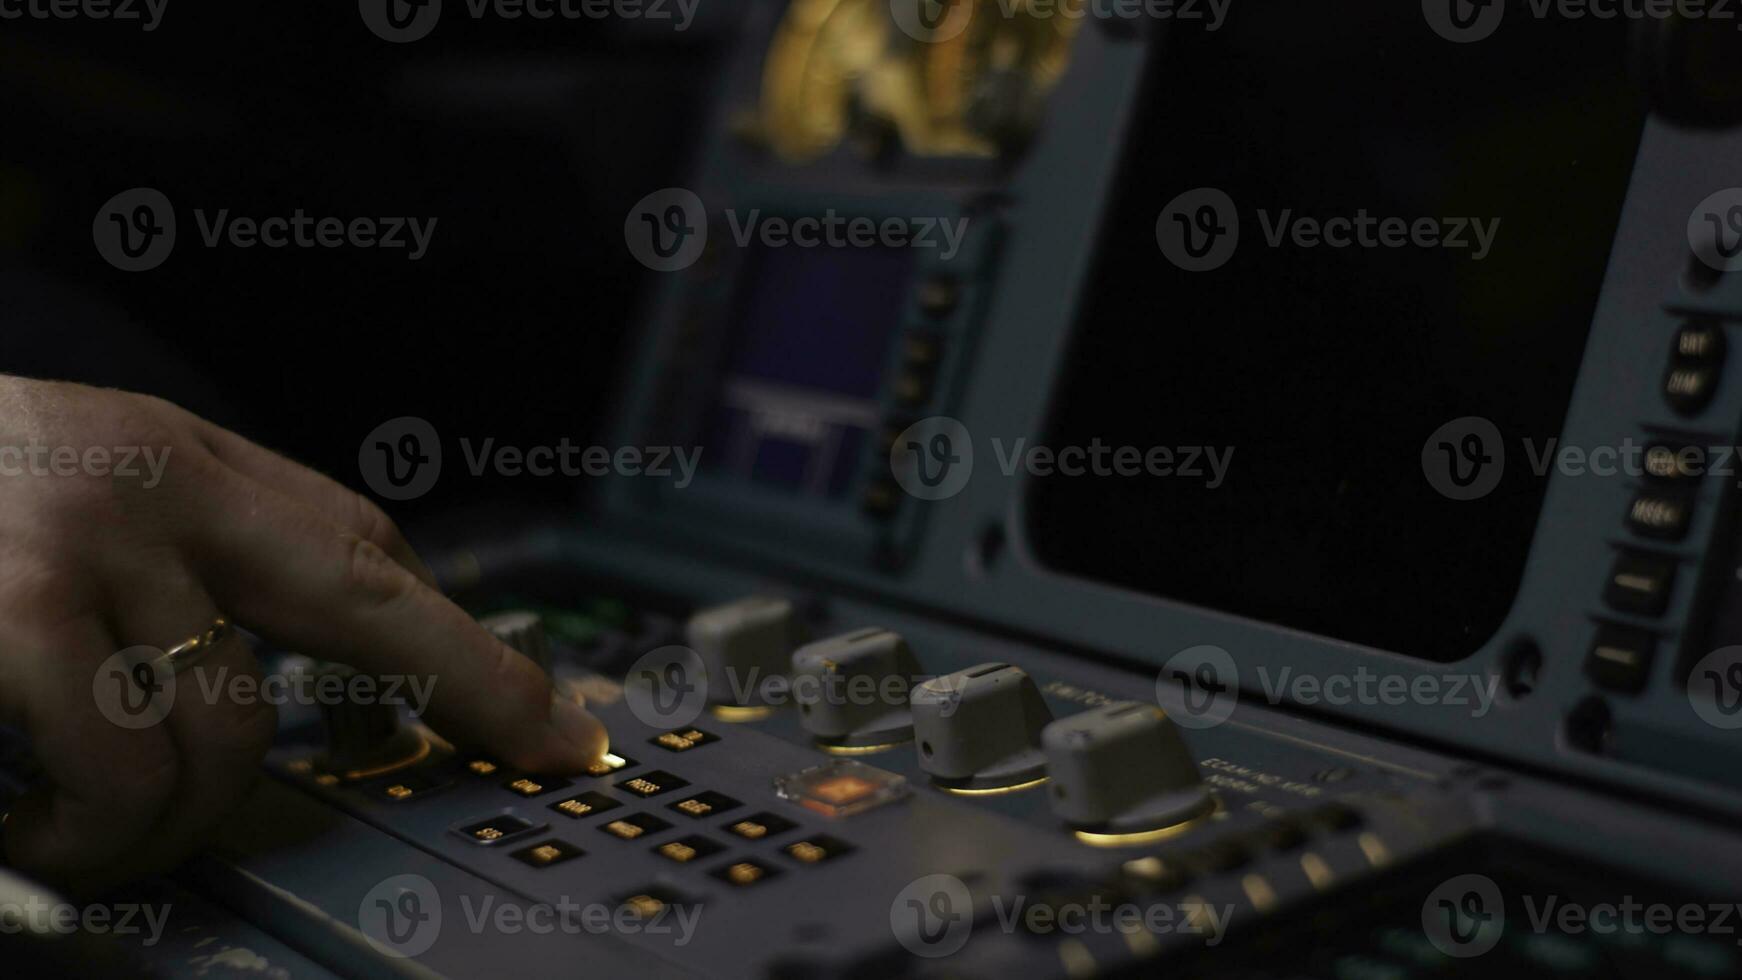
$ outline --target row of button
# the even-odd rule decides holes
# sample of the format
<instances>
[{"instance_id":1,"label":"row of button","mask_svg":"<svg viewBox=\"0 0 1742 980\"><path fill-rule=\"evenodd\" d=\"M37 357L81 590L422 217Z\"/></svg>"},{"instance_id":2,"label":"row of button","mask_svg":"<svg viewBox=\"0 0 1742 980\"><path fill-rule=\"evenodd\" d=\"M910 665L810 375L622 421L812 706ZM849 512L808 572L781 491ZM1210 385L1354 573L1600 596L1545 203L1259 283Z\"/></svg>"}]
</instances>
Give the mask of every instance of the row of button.
<instances>
[{"instance_id":1,"label":"row of button","mask_svg":"<svg viewBox=\"0 0 1742 980\"><path fill-rule=\"evenodd\" d=\"M918 289L917 304L927 323L909 328L902 337L899 373L891 385L891 392L901 414L886 417L870 448L874 455L873 471L882 474L867 487L861 501L863 511L874 518L885 519L893 516L903 495L899 488L887 475L887 458L897 437L933 398L943 357L943 332L940 328L957 311L963 296L963 286L955 276L938 272L922 281Z\"/></svg>"}]
</instances>

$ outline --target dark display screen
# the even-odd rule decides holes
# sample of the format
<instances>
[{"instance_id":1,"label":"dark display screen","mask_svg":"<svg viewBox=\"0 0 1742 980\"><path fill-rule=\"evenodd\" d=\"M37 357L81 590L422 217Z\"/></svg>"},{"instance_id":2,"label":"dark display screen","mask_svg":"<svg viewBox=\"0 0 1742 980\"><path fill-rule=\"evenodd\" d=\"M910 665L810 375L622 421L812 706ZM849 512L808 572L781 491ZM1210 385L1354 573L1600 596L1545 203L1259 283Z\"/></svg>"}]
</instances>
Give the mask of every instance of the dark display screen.
<instances>
[{"instance_id":1,"label":"dark display screen","mask_svg":"<svg viewBox=\"0 0 1742 980\"><path fill-rule=\"evenodd\" d=\"M844 495L861 463L866 439L881 421L878 401L891 339L899 324L912 270L912 250L893 248L757 248L746 263L703 454L714 468L755 482L827 499Z\"/></svg>"},{"instance_id":2,"label":"dark display screen","mask_svg":"<svg viewBox=\"0 0 1742 980\"><path fill-rule=\"evenodd\" d=\"M1043 561L1060 570L1323 635L1444 661L1471 653L1493 635L1513 602L1547 481L1521 461L1561 430L1644 122L1641 100L1626 74L1625 24L1545 18L1513 3L1493 37L1455 45L1431 31L1418 4L1313 5L1287 0L1257 0L1217 32L1176 31L1163 47L1135 146L1046 437L1055 446L1201 447L1230 456L1220 481L1171 475L1096 480L1053 475L1031 485L1029 532ZM1492 421L1510 456L1502 479L1479 500L1451 500L1424 478L1423 446L1442 425L1469 415ZM1240 220L1238 245L1219 267L1193 272L1163 255L1157 221L1180 195L1201 187L1223 192ZM1414 228L1426 218L1442 242L1459 232L1461 247L1415 245ZM1383 219L1409 231L1410 245L1382 242ZM1372 245L1346 244L1365 215ZM1201 231L1206 213L1195 204L1182 219Z\"/></svg>"}]
</instances>

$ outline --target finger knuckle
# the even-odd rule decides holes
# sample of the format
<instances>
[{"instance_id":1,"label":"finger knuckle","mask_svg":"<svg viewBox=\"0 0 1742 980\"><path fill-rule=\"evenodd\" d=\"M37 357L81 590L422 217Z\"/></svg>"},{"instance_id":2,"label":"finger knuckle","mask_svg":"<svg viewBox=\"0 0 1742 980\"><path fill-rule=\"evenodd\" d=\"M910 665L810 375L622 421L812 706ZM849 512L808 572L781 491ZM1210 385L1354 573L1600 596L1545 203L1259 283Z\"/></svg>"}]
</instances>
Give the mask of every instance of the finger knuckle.
<instances>
[{"instance_id":1,"label":"finger knuckle","mask_svg":"<svg viewBox=\"0 0 1742 980\"><path fill-rule=\"evenodd\" d=\"M407 598L416 590L417 584L415 578L390 557L382 547L369 539L352 533L341 535L344 549L345 574L342 581L346 595L369 606L382 606L394 604Z\"/></svg>"}]
</instances>

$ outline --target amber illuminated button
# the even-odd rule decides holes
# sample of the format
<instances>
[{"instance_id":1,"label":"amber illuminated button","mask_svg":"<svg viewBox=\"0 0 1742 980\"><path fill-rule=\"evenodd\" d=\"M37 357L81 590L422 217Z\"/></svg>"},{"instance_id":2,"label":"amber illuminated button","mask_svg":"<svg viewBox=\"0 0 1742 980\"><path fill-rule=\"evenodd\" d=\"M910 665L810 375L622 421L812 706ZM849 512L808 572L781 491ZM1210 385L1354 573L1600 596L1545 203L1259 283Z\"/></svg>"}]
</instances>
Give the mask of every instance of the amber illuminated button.
<instances>
[{"instance_id":1,"label":"amber illuminated button","mask_svg":"<svg viewBox=\"0 0 1742 980\"><path fill-rule=\"evenodd\" d=\"M505 788L521 796L529 798L541 795L545 793L563 789L570 785L569 781L561 779L549 779L542 777L530 776L515 779L505 784Z\"/></svg>"},{"instance_id":2,"label":"amber illuminated button","mask_svg":"<svg viewBox=\"0 0 1742 980\"><path fill-rule=\"evenodd\" d=\"M485 758L476 758L466 762L466 769L474 775L486 777L497 774L500 770L500 765L493 760Z\"/></svg>"},{"instance_id":3,"label":"amber illuminated button","mask_svg":"<svg viewBox=\"0 0 1742 980\"><path fill-rule=\"evenodd\" d=\"M623 895L616 900L618 905L628 913L642 919L653 919L671 906L689 904L689 900L680 894L664 886L654 885L641 890Z\"/></svg>"},{"instance_id":4,"label":"amber illuminated button","mask_svg":"<svg viewBox=\"0 0 1742 980\"><path fill-rule=\"evenodd\" d=\"M602 825L599 829L606 833L624 840L634 840L648 834L656 833L670 828L671 824L657 817L647 814L638 813L625 816Z\"/></svg>"},{"instance_id":5,"label":"amber illuminated button","mask_svg":"<svg viewBox=\"0 0 1742 980\"><path fill-rule=\"evenodd\" d=\"M789 844L783 849L790 857L804 864L818 864L850 852L854 849L844 841L824 835L818 835Z\"/></svg>"},{"instance_id":6,"label":"amber illuminated button","mask_svg":"<svg viewBox=\"0 0 1742 980\"><path fill-rule=\"evenodd\" d=\"M710 875L736 887L746 887L760 883L778 875L778 870L758 861L746 859L715 870Z\"/></svg>"},{"instance_id":7,"label":"amber illuminated button","mask_svg":"<svg viewBox=\"0 0 1742 980\"><path fill-rule=\"evenodd\" d=\"M696 728L685 728L656 736L649 740L654 744L673 752L684 752L717 741L720 737Z\"/></svg>"},{"instance_id":8,"label":"amber illuminated button","mask_svg":"<svg viewBox=\"0 0 1742 980\"><path fill-rule=\"evenodd\" d=\"M550 805L550 809L574 819L585 817L613 809L621 805L618 801L594 792L584 792Z\"/></svg>"},{"instance_id":9,"label":"amber illuminated button","mask_svg":"<svg viewBox=\"0 0 1742 980\"><path fill-rule=\"evenodd\" d=\"M796 827L795 823L775 814L764 812L744 818L730 824L727 828L730 832L749 840L759 840L765 837L779 834Z\"/></svg>"},{"instance_id":10,"label":"amber illuminated button","mask_svg":"<svg viewBox=\"0 0 1742 980\"><path fill-rule=\"evenodd\" d=\"M589 776L605 776L622 769L636 764L632 759L613 753L606 753L600 760L587 767L585 771Z\"/></svg>"},{"instance_id":11,"label":"amber illuminated button","mask_svg":"<svg viewBox=\"0 0 1742 980\"><path fill-rule=\"evenodd\" d=\"M650 797L688 785L686 781L670 773L656 770L639 776L621 780L615 784L618 788L642 797Z\"/></svg>"},{"instance_id":12,"label":"amber illuminated button","mask_svg":"<svg viewBox=\"0 0 1742 980\"><path fill-rule=\"evenodd\" d=\"M905 777L850 760L835 760L830 763L775 779L777 795L829 817L845 817L907 796L908 788Z\"/></svg>"},{"instance_id":13,"label":"amber illuminated button","mask_svg":"<svg viewBox=\"0 0 1742 980\"><path fill-rule=\"evenodd\" d=\"M370 791L378 797L390 802L403 802L411 800L445 787L447 783L437 782L417 772L406 772L387 779L373 786Z\"/></svg>"},{"instance_id":14,"label":"amber illuminated button","mask_svg":"<svg viewBox=\"0 0 1742 980\"><path fill-rule=\"evenodd\" d=\"M539 829L529 821L509 814L501 814L487 819L467 824L456 828L455 832L473 842L481 844L491 844Z\"/></svg>"},{"instance_id":15,"label":"amber illuminated button","mask_svg":"<svg viewBox=\"0 0 1742 980\"><path fill-rule=\"evenodd\" d=\"M537 868L547 867L583 856L585 852L575 846L559 840L550 840L513 852L510 856L530 866Z\"/></svg>"},{"instance_id":16,"label":"amber illuminated button","mask_svg":"<svg viewBox=\"0 0 1742 980\"><path fill-rule=\"evenodd\" d=\"M719 793L705 791L668 805L668 808L688 816L698 819L708 817L734 809L740 805L738 801Z\"/></svg>"},{"instance_id":17,"label":"amber illuminated button","mask_svg":"<svg viewBox=\"0 0 1742 980\"><path fill-rule=\"evenodd\" d=\"M690 836L662 844L653 849L656 854L678 863L687 863L719 853L724 847L701 836Z\"/></svg>"}]
</instances>

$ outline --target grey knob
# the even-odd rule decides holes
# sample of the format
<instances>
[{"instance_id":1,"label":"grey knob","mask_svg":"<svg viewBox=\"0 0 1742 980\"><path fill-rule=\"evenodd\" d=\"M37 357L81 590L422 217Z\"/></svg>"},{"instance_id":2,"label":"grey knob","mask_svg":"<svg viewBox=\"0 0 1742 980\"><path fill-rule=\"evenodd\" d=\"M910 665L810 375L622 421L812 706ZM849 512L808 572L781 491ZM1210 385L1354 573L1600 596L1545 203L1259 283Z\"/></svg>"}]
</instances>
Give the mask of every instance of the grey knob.
<instances>
[{"instance_id":1,"label":"grey knob","mask_svg":"<svg viewBox=\"0 0 1742 980\"><path fill-rule=\"evenodd\" d=\"M1046 727L1042 739L1050 777L1049 796L1054 813L1077 829L1132 832L1168 827L1208 812L1213 803L1196 764L1172 720L1157 706L1133 702L1120 702L1101 706L1054 722Z\"/></svg>"},{"instance_id":2,"label":"grey knob","mask_svg":"<svg viewBox=\"0 0 1742 980\"><path fill-rule=\"evenodd\" d=\"M981 789L1008 787L1040 779L1045 774L1045 759L1040 749L1041 732L1052 717L1033 680L1023 670L1008 664L989 663L932 679L915 688L910 700L920 767L946 788Z\"/></svg>"},{"instance_id":3,"label":"grey knob","mask_svg":"<svg viewBox=\"0 0 1742 980\"><path fill-rule=\"evenodd\" d=\"M480 624L500 640L537 664L548 673L551 667L551 654L548 637L540 616L534 612L523 610L513 610L490 615L480 620Z\"/></svg>"},{"instance_id":4,"label":"grey knob","mask_svg":"<svg viewBox=\"0 0 1742 980\"><path fill-rule=\"evenodd\" d=\"M912 736L913 725L909 702L911 686L920 667L904 638L886 629L872 627L806 644L792 654L793 694L800 707L802 727L825 743L849 748L903 742Z\"/></svg>"},{"instance_id":5,"label":"grey knob","mask_svg":"<svg viewBox=\"0 0 1742 980\"><path fill-rule=\"evenodd\" d=\"M780 597L754 596L699 611L690 617L686 630L687 645L698 655L707 677L709 701L722 704L752 704L764 699L771 685L784 685L791 654L803 637L792 602Z\"/></svg>"},{"instance_id":6,"label":"grey knob","mask_svg":"<svg viewBox=\"0 0 1742 980\"><path fill-rule=\"evenodd\" d=\"M421 734L402 725L397 706L377 699L356 702L347 697L337 700L322 700L322 714L326 735L326 750L315 762L320 769L348 780L368 778L417 760L425 746ZM351 691L358 674L352 667L327 663L315 671L317 691L336 684L340 689Z\"/></svg>"}]
</instances>

